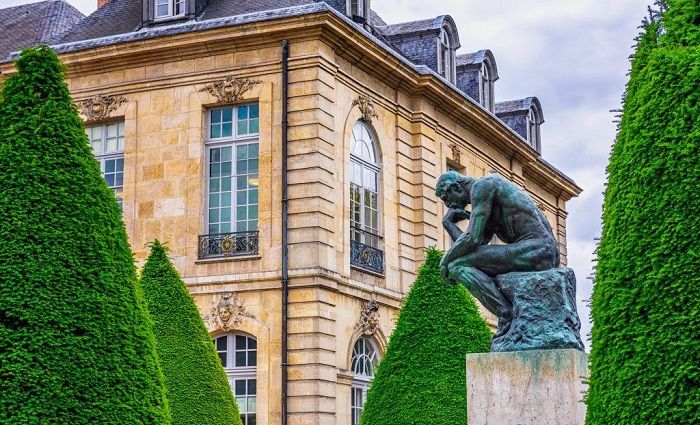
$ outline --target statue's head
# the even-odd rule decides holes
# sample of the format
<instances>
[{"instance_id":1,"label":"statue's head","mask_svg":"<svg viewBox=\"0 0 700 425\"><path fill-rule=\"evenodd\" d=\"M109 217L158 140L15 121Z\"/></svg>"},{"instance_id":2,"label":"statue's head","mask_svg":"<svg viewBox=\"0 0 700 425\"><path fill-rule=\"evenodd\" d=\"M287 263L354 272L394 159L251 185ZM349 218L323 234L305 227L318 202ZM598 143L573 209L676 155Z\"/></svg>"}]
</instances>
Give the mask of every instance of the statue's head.
<instances>
[{"instance_id":1,"label":"statue's head","mask_svg":"<svg viewBox=\"0 0 700 425\"><path fill-rule=\"evenodd\" d=\"M440 198L448 208L463 209L470 203L470 188L471 184L474 180L474 178L462 175L454 171L449 171L438 178L436 186L436 196Z\"/></svg>"}]
</instances>

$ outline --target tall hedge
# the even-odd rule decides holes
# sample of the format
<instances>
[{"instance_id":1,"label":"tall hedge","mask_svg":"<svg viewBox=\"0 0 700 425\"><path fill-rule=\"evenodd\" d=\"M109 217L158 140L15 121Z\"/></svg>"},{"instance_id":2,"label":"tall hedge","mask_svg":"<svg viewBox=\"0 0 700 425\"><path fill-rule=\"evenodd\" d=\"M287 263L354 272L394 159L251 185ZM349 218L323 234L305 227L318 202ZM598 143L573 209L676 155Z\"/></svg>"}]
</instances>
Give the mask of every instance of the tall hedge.
<instances>
[{"instance_id":1,"label":"tall hedge","mask_svg":"<svg viewBox=\"0 0 700 425\"><path fill-rule=\"evenodd\" d=\"M660 4L660 12L644 22L643 31L637 40L619 128L608 166L608 184L605 192L602 236L598 250L598 262L592 299L592 327L591 372L587 420L588 425L629 424L700 424L700 192L700 4L695 0L669 0Z\"/></svg>"},{"instance_id":2,"label":"tall hedge","mask_svg":"<svg viewBox=\"0 0 700 425\"><path fill-rule=\"evenodd\" d=\"M5 81L0 106L0 424L167 424L169 417L153 336L118 204L113 193L106 186L63 78L65 69L55 54L47 46L24 50L16 64L18 72Z\"/></svg>"},{"instance_id":3,"label":"tall hedge","mask_svg":"<svg viewBox=\"0 0 700 425\"><path fill-rule=\"evenodd\" d=\"M491 335L474 302L461 285L453 285L442 280L439 265L442 253L434 249L428 249L426 261L419 270L417 278L404 302L384 358L380 361L361 416L360 425L432 424L449 425L466 425L467 411L465 354L475 352L489 352Z\"/></svg>"},{"instance_id":4,"label":"tall hedge","mask_svg":"<svg viewBox=\"0 0 700 425\"><path fill-rule=\"evenodd\" d=\"M151 244L151 253L143 269L141 279L149 311L154 323L154 331L157 342L157 350L165 376L166 392L171 411L173 425L230 425L241 424L239 412L226 376L214 346L196 306L178 273L168 259L166 251L163 245L156 241Z\"/></svg>"}]
</instances>

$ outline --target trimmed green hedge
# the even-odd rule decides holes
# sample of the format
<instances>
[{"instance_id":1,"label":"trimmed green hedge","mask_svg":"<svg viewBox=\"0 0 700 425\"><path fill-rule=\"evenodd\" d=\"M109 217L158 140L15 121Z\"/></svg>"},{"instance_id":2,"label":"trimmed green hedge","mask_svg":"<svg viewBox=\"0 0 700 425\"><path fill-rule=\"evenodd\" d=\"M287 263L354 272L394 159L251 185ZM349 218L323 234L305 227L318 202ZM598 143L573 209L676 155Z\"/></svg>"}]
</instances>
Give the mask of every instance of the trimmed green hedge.
<instances>
[{"instance_id":1,"label":"trimmed green hedge","mask_svg":"<svg viewBox=\"0 0 700 425\"><path fill-rule=\"evenodd\" d=\"M150 314L154 323L153 327L157 342L157 350L165 377L166 392L172 415L172 425L228 425L241 424L238 409L224 371L214 346L196 306L178 273L168 259L165 248L156 240L151 245L151 253L142 271L141 281Z\"/></svg>"},{"instance_id":2,"label":"trimmed green hedge","mask_svg":"<svg viewBox=\"0 0 700 425\"><path fill-rule=\"evenodd\" d=\"M687 424L700 423L700 225L700 4L695 0L669 0L662 5L662 13L645 22L643 32L638 39L624 101L621 121L608 168L608 182L604 197L603 232L597 254L598 262L592 299L592 329L591 372L587 419L589 425Z\"/></svg>"},{"instance_id":3,"label":"trimmed green hedge","mask_svg":"<svg viewBox=\"0 0 700 425\"><path fill-rule=\"evenodd\" d=\"M5 81L0 106L0 423L25 424L47 423L72 425L117 424L168 424L169 418L153 336L118 204L112 191L106 186L63 78L65 69L54 52L45 46L23 51L16 64L18 72Z\"/></svg>"},{"instance_id":4,"label":"trimmed green hedge","mask_svg":"<svg viewBox=\"0 0 700 425\"><path fill-rule=\"evenodd\" d=\"M424 424L465 425L467 415L465 354L475 352L489 352L491 334L475 303L462 286L446 283L441 277L439 265L442 253L434 249L428 249L426 261L419 270L417 278L405 300L390 340L385 356L379 363L360 421L361 425Z\"/></svg>"}]
</instances>

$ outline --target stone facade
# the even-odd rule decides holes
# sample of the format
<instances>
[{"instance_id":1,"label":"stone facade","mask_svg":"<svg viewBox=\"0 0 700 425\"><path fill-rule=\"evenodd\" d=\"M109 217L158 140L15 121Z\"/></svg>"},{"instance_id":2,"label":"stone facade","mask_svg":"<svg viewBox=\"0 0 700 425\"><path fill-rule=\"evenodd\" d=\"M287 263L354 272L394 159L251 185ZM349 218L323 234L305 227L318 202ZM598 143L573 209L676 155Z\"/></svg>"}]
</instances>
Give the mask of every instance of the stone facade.
<instances>
[{"instance_id":1,"label":"stone facade","mask_svg":"<svg viewBox=\"0 0 700 425\"><path fill-rule=\"evenodd\" d=\"M433 194L436 180L450 165L477 177L494 170L526 188L546 214L559 239L563 266L566 262L566 202L581 191L575 184L545 162L502 123L433 74L422 74L402 59L388 54L370 35L358 36L359 27L328 9L317 7L292 16L256 21L251 19L193 32L171 32L166 36L120 41L119 45L99 45L97 40L86 49L64 49L61 57L68 67L68 84L77 103L103 95L126 99L97 121L85 115L87 125L123 120L125 133L123 216L137 263L142 264L147 254L146 244L156 238L168 245L171 257L205 318L223 298L236 296L235 321L208 321L213 337L235 330L257 339L257 423L275 425L281 423L281 242L282 40L288 40L290 48L288 121L289 245L288 392L289 424L351 424L352 347L359 337L371 338L381 355L394 326L393 320L429 246L445 247L450 242L441 225L444 207ZM222 99L205 87L232 77L253 82L232 101L259 104L259 248L256 255L222 259L199 259L198 237L207 233L206 136L208 109L222 105ZM372 106L371 125L379 147L381 162L379 191L381 248L384 254L384 273L369 273L350 265L350 142L353 125L366 115L357 101L361 96ZM0 64L1 76L15 72L12 63Z\"/></svg>"}]
</instances>

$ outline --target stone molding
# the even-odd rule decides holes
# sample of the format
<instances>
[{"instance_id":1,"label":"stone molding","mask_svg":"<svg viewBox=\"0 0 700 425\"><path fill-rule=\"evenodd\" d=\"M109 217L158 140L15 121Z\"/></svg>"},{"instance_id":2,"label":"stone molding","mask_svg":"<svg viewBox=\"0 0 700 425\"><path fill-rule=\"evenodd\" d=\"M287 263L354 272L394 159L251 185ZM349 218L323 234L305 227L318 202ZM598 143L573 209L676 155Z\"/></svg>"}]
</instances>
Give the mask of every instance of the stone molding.
<instances>
[{"instance_id":1,"label":"stone molding","mask_svg":"<svg viewBox=\"0 0 700 425\"><path fill-rule=\"evenodd\" d=\"M373 118L378 118L378 115L374 107L374 103L368 95L360 94L358 98L353 101L352 105L353 107L357 106L361 112L363 120L371 124Z\"/></svg>"},{"instance_id":2,"label":"stone molding","mask_svg":"<svg viewBox=\"0 0 700 425\"><path fill-rule=\"evenodd\" d=\"M255 86L263 82L259 80L244 79L239 79L232 75L230 75L222 79L208 84L198 91L201 92L205 92L217 98L219 103L235 103L239 102L245 93Z\"/></svg>"},{"instance_id":3,"label":"stone molding","mask_svg":"<svg viewBox=\"0 0 700 425\"><path fill-rule=\"evenodd\" d=\"M94 97L78 102L77 106L81 114L85 116L88 121L99 121L109 117L111 113L115 111L123 104L127 102L127 99L121 96L96 95Z\"/></svg>"},{"instance_id":4,"label":"stone molding","mask_svg":"<svg viewBox=\"0 0 700 425\"><path fill-rule=\"evenodd\" d=\"M214 300L212 304L212 308L209 314L205 316L204 321L210 332L219 331L229 331L237 329L240 325L243 317L254 318L252 314L246 312L246 308L243 300L235 293L231 292L222 294L218 300Z\"/></svg>"},{"instance_id":5,"label":"stone molding","mask_svg":"<svg viewBox=\"0 0 700 425\"><path fill-rule=\"evenodd\" d=\"M461 161L462 157L461 151L457 143L454 142L449 145L450 150L451 148L452 159L453 161L461 165Z\"/></svg>"},{"instance_id":6,"label":"stone molding","mask_svg":"<svg viewBox=\"0 0 700 425\"><path fill-rule=\"evenodd\" d=\"M378 332L380 323L379 306L377 302L373 300L363 302L359 321L355 324L354 329L359 331L366 336L373 336Z\"/></svg>"}]
</instances>

